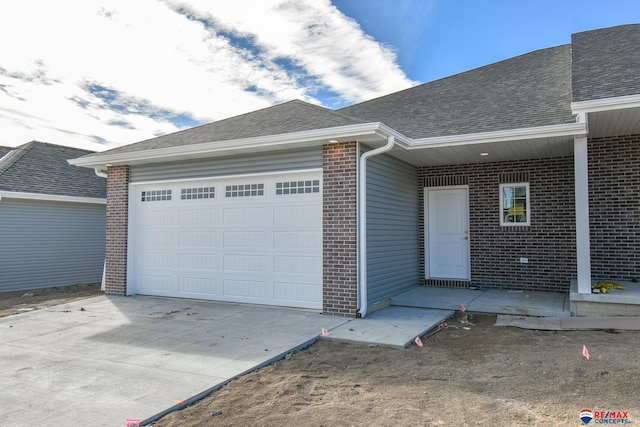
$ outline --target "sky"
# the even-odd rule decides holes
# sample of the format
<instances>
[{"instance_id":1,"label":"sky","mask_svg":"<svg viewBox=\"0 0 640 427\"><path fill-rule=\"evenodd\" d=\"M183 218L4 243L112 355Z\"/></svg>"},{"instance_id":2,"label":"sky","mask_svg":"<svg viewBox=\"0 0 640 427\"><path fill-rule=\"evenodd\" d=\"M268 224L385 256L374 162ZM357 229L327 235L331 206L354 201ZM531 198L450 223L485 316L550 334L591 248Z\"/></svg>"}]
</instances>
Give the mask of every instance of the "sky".
<instances>
[{"instance_id":1,"label":"sky","mask_svg":"<svg viewBox=\"0 0 640 427\"><path fill-rule=\"evenodd\" d=\"M636 0L181 0L19 0L0 3L0 146L17 146L33 140L101 151L297 99L335 109L543 48L570 43L572 33L625 24L640 23L640 3Z\"/></svg>"}]
</instances>

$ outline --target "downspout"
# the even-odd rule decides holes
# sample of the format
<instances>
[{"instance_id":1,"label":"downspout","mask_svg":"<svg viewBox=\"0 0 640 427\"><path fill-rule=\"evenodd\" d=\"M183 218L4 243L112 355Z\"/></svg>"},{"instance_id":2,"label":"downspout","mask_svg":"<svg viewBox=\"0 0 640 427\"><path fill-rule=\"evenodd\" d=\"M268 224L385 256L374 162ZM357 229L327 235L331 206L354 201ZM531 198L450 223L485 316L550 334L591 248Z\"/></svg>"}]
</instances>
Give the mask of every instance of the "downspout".
<instances>
[{"instance_id":1,"label":"downspout","mask_svg":"<svg viewBox=\"0 0 640 427\"><path fill-rule=\"evenodd\" d=\"M106 178L108 177L107 173L105 173L103 169L98 168L94 168L94 171L97 176L102 178Z\"/></svg>"},{"instance_id":2,"label":"downspout","mask_svg":"<svg viewBox=\"0 0 640 427\"><path fill-rule=\"evenodd\" d=\"M359 313L363 319L367 313L367 255L366 250L367 246L366 237L366 215L367 211L366 206L367 199L366 192L366 162L369 158L386 152L392 149L395 143L395 137L390 134L387 138L387 144L383 146L373 150L365 152L359 159L359 165L358 178L359 182L358 207L358 242L359 286L360 304Z\"/></svg>"}]
</instances>

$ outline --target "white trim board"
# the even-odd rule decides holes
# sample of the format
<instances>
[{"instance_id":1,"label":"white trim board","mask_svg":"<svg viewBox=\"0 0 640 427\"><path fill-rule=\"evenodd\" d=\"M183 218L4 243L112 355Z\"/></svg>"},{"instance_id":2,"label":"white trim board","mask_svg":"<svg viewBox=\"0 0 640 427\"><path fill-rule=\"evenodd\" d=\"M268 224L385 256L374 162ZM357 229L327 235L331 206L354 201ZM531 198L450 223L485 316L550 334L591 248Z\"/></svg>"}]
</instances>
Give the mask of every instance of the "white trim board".
<instances>
[{"instance_id":1,"label":"white trim board","mask_svg":"<svg viewBox=\"0 0 640 427\"><path fill-rule=\"evenodd\" d=\"M74 196L54 195L37 193L15 192L0 191L0 202L3 198L10 199L19 199L62 202L80 203L99 204L106 204L106 199L102 198L80 197Z\"/></svg>"}]
</instances>

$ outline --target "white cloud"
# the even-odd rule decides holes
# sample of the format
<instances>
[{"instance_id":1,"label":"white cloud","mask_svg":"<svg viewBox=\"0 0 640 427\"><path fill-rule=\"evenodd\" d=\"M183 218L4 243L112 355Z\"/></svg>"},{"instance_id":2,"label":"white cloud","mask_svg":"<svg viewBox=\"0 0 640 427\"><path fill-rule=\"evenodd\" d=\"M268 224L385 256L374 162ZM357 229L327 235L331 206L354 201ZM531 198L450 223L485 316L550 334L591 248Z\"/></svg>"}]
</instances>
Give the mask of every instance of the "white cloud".
<instances>
[{"instance_id":1,"label":"white cloud","mask_svg":"<svg viewBox=\"0 0 640 427\"><path fill-rule=\"evenodd\" d=\"M0 145L17 145L34 139L67 145L101 149L145 139L178 130L175 117L183 115L205 123L296 98L317 103L324 101L317 90L334 93L347 102L356 102L408 87L411 83L397 65L394 53L361 31L357 23L341 14L328 0L283 1L275 0L221 2L140 0L68 0L61 2L38 0L0 3L0 130Z\"/></svg>"}]
</instances>

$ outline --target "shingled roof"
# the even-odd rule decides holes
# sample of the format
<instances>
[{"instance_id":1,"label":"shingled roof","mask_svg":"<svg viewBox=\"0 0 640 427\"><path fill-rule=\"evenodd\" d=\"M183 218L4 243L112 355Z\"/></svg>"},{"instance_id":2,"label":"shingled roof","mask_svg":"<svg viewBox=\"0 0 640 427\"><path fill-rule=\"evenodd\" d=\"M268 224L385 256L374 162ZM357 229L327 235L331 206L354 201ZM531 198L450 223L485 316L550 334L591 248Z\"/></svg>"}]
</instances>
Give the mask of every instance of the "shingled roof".
<instances>
[{"instance_id":1,"label":"shingled roof","mask_svg":"<svg viewBox=\"0 0 640 427\"><path fill-rule=\"evenodd\" d=\"M569 44L530 53L421 85L389 95L344 108L338 111L370 121L380 121L412 138L424 138L475 133L569 123L576 122L570 108L571 96L571 50Z\"/></svg>"},{"instance_id":2,"label":"shingled roof","mask_svg":"<svg viewBox=\"0 0 640 427\"><path fill-rule=\"evenodd\" d=\"M572 111L571 102L640 93L640 25L635 24L579 33L573 36L572 45L565 45L539 50L337 110L332 110L296 100L174 133L87 156L85 165L112 154L123 154L212 142L219 142L379 122L413 139L457 136L576 123L576 116Z\"/></svg>"},{"instance_id":3,"label":"shingled roof","mask_svg":"<svg viewBox=\"0 0 640 427\"><path fill-rule=\"evenodd\" d=\"M75 167L68 164L67 160L93 153L92 151L73 148L40 142L32 141L16 148L0 162L0 191L97 198L106 198L106 179L96 176L93 170Z\"/></svg>"},{"instance_id":4,"label":"shingled roof","mask_svg":"<svg viewBox=\"0 0 640 427\"><path fill-rule=\"evenodd\" d=\"M584 101L640 94L640 29L640 24L632 24L578 33L572 36L572 46L573 54L572 73L573 101L577 102Z\"/></svg>"},{"instance_id":5,"label":"shingled roof","mask_svg":"<svg viewBox=\"0 0 640 427\"><path fill-rule=\"evenodd\" d=\"M335 111L298 100L288 102L185 130L117 148L108 151L108 153L122 153L203 143L282 134L356 124L361 122L357 119Z\"/></svg>"}]
</instances>

